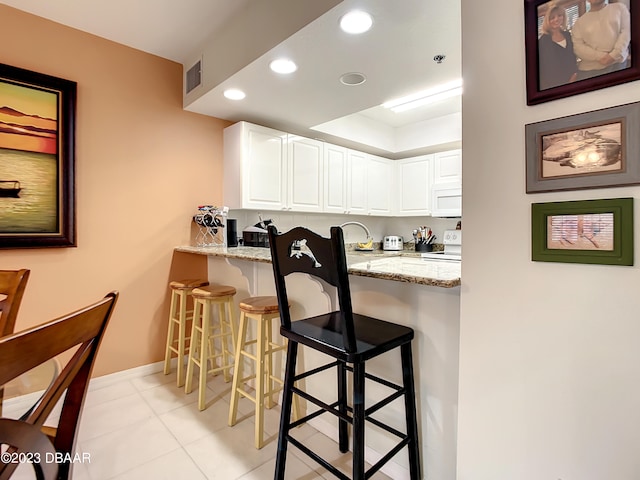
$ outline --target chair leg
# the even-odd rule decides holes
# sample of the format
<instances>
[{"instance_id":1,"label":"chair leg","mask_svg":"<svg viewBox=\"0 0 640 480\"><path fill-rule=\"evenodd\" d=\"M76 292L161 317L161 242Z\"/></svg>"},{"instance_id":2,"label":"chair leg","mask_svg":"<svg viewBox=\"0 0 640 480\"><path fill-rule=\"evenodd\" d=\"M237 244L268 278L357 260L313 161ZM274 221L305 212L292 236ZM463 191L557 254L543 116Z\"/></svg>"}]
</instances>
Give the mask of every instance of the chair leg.
<instances>
[{"instance_id":1,"label":"chair leg","mask_svg":"<svg viewBox=\"0 0 640 480\"><path fill-rule=\"evenodd\" d=\"M193 365L197 361L199 349L198 345L200 341L199 335L204 335L201 330L202 318L202 305L199 301L194 301L194 308L191 333L190 340L191 344L187 359L187 366L185 388L185 393L188 394L192 392L193 386ZM202 369L203 365L200 365L200 369Z\"/></svg>"},{"instance_id":2,"label":"chair leg","mask_svg":"<svg viewBox=\"0 0 640 480\"><path fill-rule=\"evenodd\" d=\"M180 308L178 330L179 330L178 347L177 372L177 386L182 387L185 382L184 362L185 358L186 328L187 291L180 291L179 293L180 301L179 299Z\"/></svg>"},{"instance_id":3,"label":"chair leg","mask_svg":"<svg viewBox=\"0 0 640 480\"><path fill-rule=\"evenodd\" d=\"M245 313L241 312L240 317L236 345L234 367L234 371L231 394L230 406L228 422L228 426L234 426L237 421L237 415L239 395L238 389L243 377L244 360L242 354L247 328L247 318Z\"/></svg>"},{"instance_id":4,"label":"chair leg","mask_svg":"<svg viewBox=\"0 0 640 480\"><path fill-rule=\"evenodd\" d=\"M228 335L227 323L228 319L225 318L225 311L226 313L225 303L218 303L218 311L220 334L220 350L222 362L224 381L227 382L231 381L230 368L230 356L228 346L227 333Z\"/></svg>"},{"instance_id":5,"label":"chair leg","mask_svg":"<svg viewBox=\"0 0 640 480\"><path fill-rule=\"evenodd\" d=\"M228 367L224 370L225 376L225 382L228 382L232 380L231 368L232 368L234 357L234 349L236 345L236 339L233 315L232 299L230 297L221 307L221 314L226 321L224 323L224 328L221 323L221 328L223 332L222 339L222 347L224 354L224 363ZM231 338L229 342L229 334Z\"/></svg>"},{"instance_id":6,"label":"chair leg","mask_svg":"<svg viewBox=\"0 0 640 480\"><path fill-rule=\"evenodd\" d=\"M264 320L265 326L265 343L266 349L269 353L266 355L265 362L265 379L266 383L265 392L266 397L265 402L266 408L271 409L276 404L273 398L273 394L275 387L273 377L274 374L273 369L273 354L272 349L274 348L272 330L272 317L268 317Z\"/></svg>"},{"instance_id":7,"label":"chair leg","mask_svg":"<svg viewBox=\"0 0 640 480\"><path fill-rule=\"evenodd\" d=\"M365 373L365 366L364 362L356 362L353 366L353 438L352 442L353 454L353 480L364 480L365 476L365 463L364 459L365 443Z\"/></svg>"},{"instance_id":8,"label":"chair leg","mask_svg":"<svg viewBox=\"0 0 640 480\"><path fill-rule=\"evenodd\" d=\"M255 397L256 401L255 410L255 448L260 449L263 445L264 420L266 381L265 377L266 369L266 323L263 318L257 318L257 337L256 354Z\"/></svg>"},{"instance_id":9,"label":"chair leg","mask_svg":"<svg viewBox=\"0 0 640 480\"><path fill-rule=\"evenodd\" d=\"M407 343L401 346L401 356L403 376L403 382L405 390L405 404L407 431L410 441L408 445L410 476L410 480L418 480L420 477L420 458L416 410L414 378L411 343Z\"/></svg>"},{"instance_id":10,"label":"chair leg","mask_svg":"<svg viewBox=\"0 0 640 480\"><path fill-rule=\"evenodd\" d=\"M167 342L165 351L164 374L166 375L170 373L170 367L172 352L171 348L174 341L175 329L174 331L175 326L174 317L175 319L177 308L177 293L172 289L171 296L169 319L167 338Z\"/></svg>"},{"instance_id":11,"label":"chair leg","mask_svg":"<svg viewBox=\"0 0 640 480\"><path fill-rule=\"evenodd\" d=\"M340 362L337 367L337 376L338 384L337 388L338 398L338 409L342 415L347 415L347 379L346 366L344 362ZM349 451L348 425L348 421L341 419L339 421L339 448L340 452L345 453Z\"/></svg>"},{"instance_id":12,"label":"chair leg","mask_svg":"<svg viewBox=\"0 0 640 480\"><path fill-rule=\"evenodd\" d=\"M289 433L294 384L298 346L297 342L289 341L287 349L286 365L284 382L283 399L281 409L280 423L277 447L276 463L274 480L284 480L285 474L287 448L288 442L287 437Z\"/></svg>"},{"instance_id":13,"label":"chair leg","mask_svg":"<svg viewBox=\"0 0 640 480\"><path fill-rule=\"evenodd\" d=\"M209 372L209 361L212 355L209 344L211 324L211 306L208 302L201 305L202 311L202 316L199 358L200 365L199 376L198 407L200 411L204 410L206 407L206 400L205 402L207 376Z\"/></svg>"}]
</instances>

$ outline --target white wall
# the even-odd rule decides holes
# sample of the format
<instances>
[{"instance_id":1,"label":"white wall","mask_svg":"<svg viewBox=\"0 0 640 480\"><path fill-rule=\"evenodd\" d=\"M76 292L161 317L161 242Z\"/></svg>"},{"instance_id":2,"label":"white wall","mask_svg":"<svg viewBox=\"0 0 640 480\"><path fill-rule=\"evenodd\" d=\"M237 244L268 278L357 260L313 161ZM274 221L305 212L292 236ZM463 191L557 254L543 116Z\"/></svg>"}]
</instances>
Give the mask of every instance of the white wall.
<instances>
[{"instance_id":1,"label":"white wall","mask_svg":"<svg viewBox=\"0 0 640 480\"><path fill-rule=\"evenodd\" d=\"M458 480L636 480L640 478L640 327L639 267L535 263L530 260L530 204L535 202L640 196L640 187L615 188L525 195L524 124L640 100L640 83L636 82L530 107L526 107L523 3L510 0L462 0L463 72L465 87L463 110L465 260L462 274L458 457ZM639 221L640 205L635 207L636 240Z\"/></svg>"}]
</instances>

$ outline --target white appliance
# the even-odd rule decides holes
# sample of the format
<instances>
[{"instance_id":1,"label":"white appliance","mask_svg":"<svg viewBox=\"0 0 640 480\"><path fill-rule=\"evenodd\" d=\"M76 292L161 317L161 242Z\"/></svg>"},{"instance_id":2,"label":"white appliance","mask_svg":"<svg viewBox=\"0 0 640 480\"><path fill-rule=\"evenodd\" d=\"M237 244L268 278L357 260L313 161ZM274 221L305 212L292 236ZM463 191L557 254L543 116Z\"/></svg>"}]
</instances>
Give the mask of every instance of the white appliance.
<instances>
[{"instance_id":1,"label":"white appliance","mask_svg":"<svg viewBox=\"0 0 640 480\"><path fill-rule=\"evenodd\" d=\"M383 250L388 251L400 251L404 249L403 238L400 236L385 236L383 240Z\"/></svg>"},{"instance_id":2,"label":"white appliance","mask_svg":"<svg viewBox=\"0 0 640 480\"><path fill-rule=\"evenodd\" d=\"M426 252L421 254L421 257L427 260L438 260L461 261L462 237L462 230L445 230L443 239L444 249L445 250L436 252Z\"/></svg>"}]
</instances>

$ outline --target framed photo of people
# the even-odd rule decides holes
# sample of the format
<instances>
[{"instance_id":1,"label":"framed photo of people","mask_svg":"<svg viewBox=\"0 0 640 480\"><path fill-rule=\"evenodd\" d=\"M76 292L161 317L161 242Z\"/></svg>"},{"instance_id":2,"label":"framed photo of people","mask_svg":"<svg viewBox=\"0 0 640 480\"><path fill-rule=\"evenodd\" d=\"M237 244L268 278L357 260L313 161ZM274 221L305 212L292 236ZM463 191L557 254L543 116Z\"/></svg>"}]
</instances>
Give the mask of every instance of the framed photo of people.
<instances>
[{"instance_id":1,"label":"framed photo of people","mask_svg":"<svg viewBox=\"0 0 640 480\"><path fill-rule=\"evenodd\" d=\"M526 93L528 106L587 92L640 79L640 0L525 0Z\"/></svg>"}]
</instances>

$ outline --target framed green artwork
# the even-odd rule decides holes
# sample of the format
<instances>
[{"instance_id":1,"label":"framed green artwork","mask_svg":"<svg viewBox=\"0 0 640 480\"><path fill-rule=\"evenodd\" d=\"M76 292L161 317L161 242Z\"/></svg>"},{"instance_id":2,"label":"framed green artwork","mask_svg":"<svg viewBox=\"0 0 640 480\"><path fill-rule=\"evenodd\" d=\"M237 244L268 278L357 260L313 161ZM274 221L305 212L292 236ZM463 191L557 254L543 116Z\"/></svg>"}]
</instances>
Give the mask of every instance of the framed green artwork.
<instances>
[{"instance_id":1,"label":"framed green artwork","mask_svg":"<svg viewBox=\"0 0 640 480\"><path fill-rule=\"evenodd\" d=\"M532 228L532 261L619 265L630 266L634 264L633 247L633 197L612 199L536 203L532 204L531 216Z\"/></svg>"}]
</instances>

